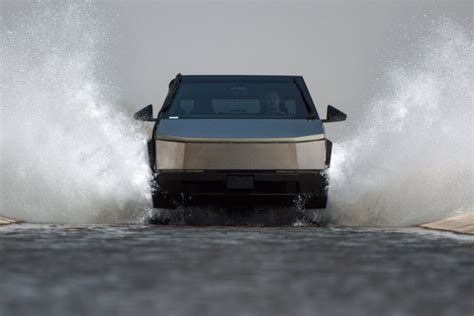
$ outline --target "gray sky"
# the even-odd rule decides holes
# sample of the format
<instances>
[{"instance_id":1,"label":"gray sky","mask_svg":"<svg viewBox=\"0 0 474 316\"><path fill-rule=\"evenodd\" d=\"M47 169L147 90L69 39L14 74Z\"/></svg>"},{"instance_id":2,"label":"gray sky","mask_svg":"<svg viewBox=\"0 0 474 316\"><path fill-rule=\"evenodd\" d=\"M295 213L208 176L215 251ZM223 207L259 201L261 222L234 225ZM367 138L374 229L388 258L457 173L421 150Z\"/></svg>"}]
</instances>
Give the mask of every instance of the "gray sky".
<instances>
[{"instance_id":1,"label":"gray sky","mask_svg":"<svg viewBox=\"0 0 474 316\"><path fill-rule=\"evenodd\" d=\"M375 80L383 74L389 64L398 58L403 58L414 42L421 38L427 25L442 16L446 16L468 28L472 25L472 1L315 1L307 2L285 1L276 2L266 1L233 2L229 1L200 2L126 1L102 1L97 4L112 17L113 33L111 39L113 50L108 54L113 70L113 82L121 88L123 104L140 106L152 103L159 109L166 95L168 82L179 72L186 74L288 74L303 75L316 102L320 114L324 117L326 104L332 104L347 112L351 117L356 118L362 105L376 93ZM2 15L29 9L31 5L27 2L2 2Z\"/></svg>"},{"instance_id":2,"label":"gray sky","mask_svg":"<svg viewBox=\"0 0 474 316\"><path fill-rule=\"evenodd\" d=\"M423 36L423 26L444 15L468 27L472 20L472 2L441 1L316 1L308 3L282 2L277 3L266 1L239 3L220 2L186 3L175 4L143 1L139 2L102 3L107 9L119 14L121 38L116 57L120 58L117 78L121 78L129 91L125 102L143 105L150 103L161 105L170 79L178 72L185 74L292 74L303 75L318 106L318 110L324 115L326 104L333 104L353 115L374 93L374 81L394 58Z\"/></svg>"}]
</instances>

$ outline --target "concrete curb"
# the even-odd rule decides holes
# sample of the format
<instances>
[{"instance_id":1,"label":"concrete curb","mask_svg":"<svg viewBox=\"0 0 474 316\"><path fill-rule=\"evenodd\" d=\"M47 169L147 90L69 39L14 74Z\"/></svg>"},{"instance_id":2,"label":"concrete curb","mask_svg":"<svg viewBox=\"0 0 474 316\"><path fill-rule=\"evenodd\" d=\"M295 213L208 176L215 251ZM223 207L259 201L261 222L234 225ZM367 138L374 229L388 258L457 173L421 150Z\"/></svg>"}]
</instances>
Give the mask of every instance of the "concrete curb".
<instances>
[{"instance_id":1,"label":"concrete curb","mask_svg":"<svg viewBox=\"0 0 474 316\"><path fill-rule=\"evenodd\" d=\"M419 225L421 227L431 229L454 232L457 233L474 235L474 212L471 212L457 216L425 224Z\"/></svg>"},{"instance_id":2,"label":"concrete curb","mask_svg":"<svg viewBox=\"0 0 474 316\"><path fill-rule=\"evenodd\" d=\"M19 221L12 219L0 216L0 226L5 225L12 224L20 222Z\"/></svg>"}]
</instances>

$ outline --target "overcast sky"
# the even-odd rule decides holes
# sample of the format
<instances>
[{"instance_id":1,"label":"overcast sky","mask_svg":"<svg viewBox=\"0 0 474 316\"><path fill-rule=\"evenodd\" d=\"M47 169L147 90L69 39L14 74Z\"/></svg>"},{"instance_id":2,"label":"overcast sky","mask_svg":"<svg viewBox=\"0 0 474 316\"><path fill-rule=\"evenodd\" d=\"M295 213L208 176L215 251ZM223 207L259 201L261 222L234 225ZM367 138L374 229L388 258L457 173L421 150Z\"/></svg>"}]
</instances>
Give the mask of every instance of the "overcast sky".
<instances>
[{"instance_id":1,"label":"overcast sky","mask_svg":"<svg viewBox=\"0 0 474 316\"><path fill-rule=\"evenodd\" d=\"M472 1L315 1L307 2L285 1L248 1L242 2L220 1L209 2L117 1L100 1L97 5L105 11L114 27L110 39L114 49L109 54L113 72L113 81L122 91L121 96L123 104L140 106L152 103L160 108L167 90L168 82L179 72L186 74L286 74L303 75L316 102L319 111L324 117L326 104L333 104L355 117L364 103L373 96L377 88L376 79L382 76L388 65L398 58L407 58L411 46L423 36L427 26L443 15L469 29L472 25ZM2 15L10 15L29 8L29 2L2 1Z\"/></svg>"}]
</instances>

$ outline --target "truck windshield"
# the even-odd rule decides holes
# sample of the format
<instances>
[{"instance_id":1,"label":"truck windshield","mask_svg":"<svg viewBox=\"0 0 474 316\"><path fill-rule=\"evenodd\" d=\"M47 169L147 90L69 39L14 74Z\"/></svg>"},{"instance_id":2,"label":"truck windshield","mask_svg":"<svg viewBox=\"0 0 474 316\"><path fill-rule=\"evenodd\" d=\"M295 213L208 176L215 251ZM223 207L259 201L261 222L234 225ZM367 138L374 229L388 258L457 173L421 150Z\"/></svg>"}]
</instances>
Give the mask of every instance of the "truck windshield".
<instances>
[{"instance_id":1,"label":"truck windshield","mask_svg":"<svg viewBox=\"0 0 474 316\"><path fill-rule=\"evenodd\" d=\"M295 83L290 81L286 82L237 82L208 81L204 82L182 82L172 104L164 113L165 117L174 118L287 118L305 118L309 115L308 107L305 103L300 91Z\"/></svg>"}]
</instances>

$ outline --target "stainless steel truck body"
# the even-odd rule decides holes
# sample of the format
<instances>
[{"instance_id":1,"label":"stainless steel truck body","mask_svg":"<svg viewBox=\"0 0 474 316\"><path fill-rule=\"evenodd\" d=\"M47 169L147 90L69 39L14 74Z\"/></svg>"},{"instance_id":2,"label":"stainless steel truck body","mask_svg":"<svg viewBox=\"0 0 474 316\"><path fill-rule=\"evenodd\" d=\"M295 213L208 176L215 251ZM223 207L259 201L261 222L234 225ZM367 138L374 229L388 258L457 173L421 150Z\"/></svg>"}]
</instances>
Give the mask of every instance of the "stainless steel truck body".
<instances>
[{"instance_id":1,"label":"stainless steel truck body","mask_svg":"<svg viewBox=\"0 0 474 316\"><path fill-rule=\"evenodd\" d=\"M308 208L326 208L328 182L325 171L330 166L332 144L326 137L323 123L345 120L346 114L328 105L327 119L321 121L302 76L201 75L178 75L170 82L168 94L157 118L153 117L152 104L135 113L134 117L139 120L155 122L152 137L148 143L149 160L154 176L153 207L172 208L182 205L226 206L243 205L254 206L293 205L297 200Z\"/></svg>"}]
</instances>

